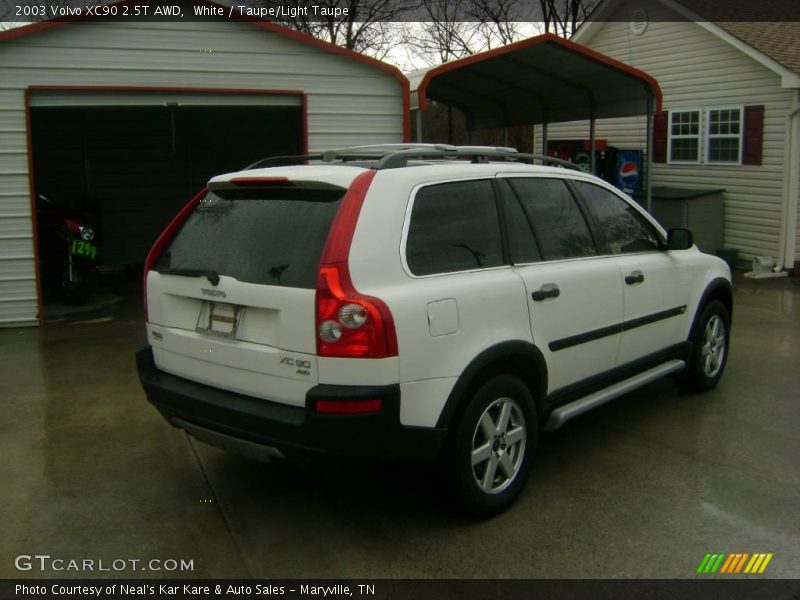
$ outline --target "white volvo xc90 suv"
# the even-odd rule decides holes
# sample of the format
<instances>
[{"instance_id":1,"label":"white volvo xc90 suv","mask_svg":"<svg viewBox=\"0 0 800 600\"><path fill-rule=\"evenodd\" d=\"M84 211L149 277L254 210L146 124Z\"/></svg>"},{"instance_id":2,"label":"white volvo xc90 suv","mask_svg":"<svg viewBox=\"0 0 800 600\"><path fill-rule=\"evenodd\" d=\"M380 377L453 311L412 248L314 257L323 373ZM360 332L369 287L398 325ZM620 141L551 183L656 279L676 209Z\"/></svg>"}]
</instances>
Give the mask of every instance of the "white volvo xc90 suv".
<instances>
[{"instance_id":1,"label":"white volvo xc90 suv","mask_svg":"<svg viewBox=\"0 0 800 600\"><path fill-rule=\"evenodd\" d=\"M199 439L252 457L283 456L312 451L352 456L442 459L458 499L469 512L486 515L506 508L521 490L531 469L539 430L556 428L570 418L658 378L672 374L681 385L699 392L714 387L722 375L727 358L732 309L730 270L722 260L699 252L687 230L666 231L633 201L599 179L554 160L501 148L397 145L336 150L322 155L269 159L246 170L216 177L180 211L152 248L144 268L148 344L136 354L140 378L149 399L171 423ZM558 163L558 167L530 164L539 161Z\"/></svg>"}]
</instances>

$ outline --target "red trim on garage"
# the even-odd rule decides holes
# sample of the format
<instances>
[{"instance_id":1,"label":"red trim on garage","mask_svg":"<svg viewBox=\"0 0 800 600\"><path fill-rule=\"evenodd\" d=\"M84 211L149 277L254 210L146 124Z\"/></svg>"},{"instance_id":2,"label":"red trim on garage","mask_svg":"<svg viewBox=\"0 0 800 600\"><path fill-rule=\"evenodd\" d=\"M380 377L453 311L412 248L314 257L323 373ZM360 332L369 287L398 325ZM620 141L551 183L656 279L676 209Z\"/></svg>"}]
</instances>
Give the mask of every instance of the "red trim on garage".
<instances>
[{"instance_id":1,"label":"red trim on garage","mask_svg":"<svg viewBox=\"0 0 800 600\"><path fill-rule=\"evenodd\" d=\"M419 108L425 110L427 103L426 91L428 86L434 78L447 72L497 57L513 53L525 48L547 43L552 43L611 67L639 79L651 89L656 99L656 112L661 111L663 95L657 80L650 75L633 67L602 54L582 45L564 39L552 33L548 33L524 40L437 66L427 72L417 87Z\"/></svg>"},{"instance_id":2,"label":"red trim on garage","mask_svg":"<svg viewBox=\"0 0 800 600\"><path fill-rule=\"evenodd\" d=\"M410 85L408 80L397 67L349 49L341 47L275 23L260 20L254 17L236 17L235 21L246 22L262 29L320 49L324 51L339 55L362 63L385 72L395 78L401 86L402 96L402 107L403 141L411 142L410 91ZM0 33L0 42L79 22L95 20L102 21L100 17L90 17L84 16L55 21L39 22L5 31ZM208 0L191 0L195 3L216 6L226 9L230 7ZM150 0L123 0L114 4L119 5L132 3L141 4L148 4Z\"/></svg>"},{"instance_id":3,"label":"red trim on garage","mask_svg":"<svg viewBox=\"0 0 800 600\"><path fill-rule=\"evenodd\" d=\"M34 254L35 280L37 299L37 318L40 325L45 324L45 319L41 283L38 230L38 219L36 205L36 198L34 168L32 149L32 138L30 104L30 88L24 90L24 105L26 129L29 191L30 210L32 225L32 239Z\"/></svg>"},{"instance_id":4,"label":"red trim on garage","mask_svg":"<svg viewBox=\"0 0 800 600\"><path fill-rule=\"evenodd\" d=\"M206 93L237 94L288 95L294 95L298 96L305 95L303 91L298 90L235 88L189 87L167 86L101 86L79 85L32 85L27 88L32 91L83 91L116 92L122 91L160 93Z\"/></svg>"},{"instance_id":5,"label":"red trim on garage","mask_svg":"<svg viewBox=\"0 0 800 600\"><path fill-rule=\"evenodd\" d=\"M32 23L28 25L15 28L0 32L0 41L3 41L36 33L46 30L70 24L73 21L45 21L43 22Z\"/></svg>"}]
</instances>

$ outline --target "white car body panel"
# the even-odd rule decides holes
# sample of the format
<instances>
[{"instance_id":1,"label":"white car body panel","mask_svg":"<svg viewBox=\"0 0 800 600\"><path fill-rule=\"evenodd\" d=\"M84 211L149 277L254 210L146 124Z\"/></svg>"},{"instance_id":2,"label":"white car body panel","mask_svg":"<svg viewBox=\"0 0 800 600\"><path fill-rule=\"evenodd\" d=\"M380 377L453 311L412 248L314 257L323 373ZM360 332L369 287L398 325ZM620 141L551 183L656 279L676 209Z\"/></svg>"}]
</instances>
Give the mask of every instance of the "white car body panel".
<instances>
[{"instance_id":1,"label":"white car body panel","mask_svg":"<svg viewBox=\"0 0 800 600\"><path fill-rule=\"evenodd\" d=\"M457 380L457 377L449 377L406 382L400 384L402 402L400 413L400 421L403 426L435 427L447 400Z\"/></svg>"},{"instance_id":2,"label":"white car body panel","mask_svg":"<svg viewBox=\"0 0 800 600\"><path fill-rule=\"evenodd\" d=\"M598 258L587 258L538 263L515 267L516 271L525 283L527 300L530 312L530 325L534 343L543 354L548 367L548 393L615 367L621 336L617 333L555 351L549 347L552 342L620 323L623 314L622 291L616 266ZM532 293L549 284L556 284L560 291L559 297L533 301Z\"/></svg>"},{"instance_id":3,"label":"white car body panel","mask_svg":"<svg viewBox=\"0 0 800 600\"><path fill-rule=\"evenodd\" d=\"M245 307L235 340L196 332L200 305L210 299L201 290L211 287L205 279L148 273L149 338L157 366L167 372L224 389L297 406L304 404L306 392L315 385L401 385L400 417L402 425L434 427L459 376L480 353L502 342L517 341L536 345L546 359L549 393L686 340L704 288L715 278L731 279L729 270L721 260L699 253L696 249L581 258L414 277L405 264L405 239L416 190L428 184L500 177L539 176L576 178L601 185L623 197L616 189L589 175L547 167L524 165L473 164L454 161L450 164L377 171L361 209L350 248L349 269L354 286L360 293L378 297L390 308L397 333L398 356L384 359L316 358L315 290L248 284L224 276L217 289L225 292L224 302ZM365 168L346 166L314 165L257 169L214 177L208 184L213 189L237 177L285 179L346 189ZM680 316L554 351L548 347L551 342L635 319L677 306L687 306ZM548 282L559 285L559 297L534 302L530 294ZM637 269L646 275L642 285L625 286L624 276ZM308 362L307 374L280 361L285 358ZM663 228L637 207L664 236Z\"/></svg>"},{"instance_id":4,"label":"white car body panel","mask_svg":"<svg viewBox=\"0 0 800 600\"><path fill-rule=\"evenodd\" d=\"M692 249L681 252L689 275L688 290L688 304L687 317L683 325L682 339L688 338L694 320L701 308L700 303L705 292L715 280L731 281L731 272L727 263L718 257L702 253L695 247Z\"/></svg>"},{"instance_id":5,"label":"white car body panel","mask_svg":"<svg viewBox=\"0 0 800 600\"><path fill-rule=\"evenodd\" d=\"M680 314L642 326L627 328L623 331L618 360L619 364L628 363L683 341L682 333L684 321L688 318L688 290L689 272L680 252L659 251L618 256L608 259L619 267L624 295L624 322L628 324L663 311L683 309ZM641 273L645 280L640 283L626 284L625 277L637 272Z\"/></svg>"},{"instance_id":6,"label":"white car body panel","mask_svg":"<svg viewBox=\"0 0 800 600\"><path fill-rule=\"evenodd\" d=\"M310 182L314 184L323 183L332 187L338 187L344 189L348 188L357 175L364 172L364 168L345 166L315 165L307 166L289 166L251 169L217 176L209 180L208 185L210 189L222 184L227 184L230 180L238 178L284 178L293 182Z\"/></svg>"},{"instance_id":7,"label":"white car body panel","mask_svg":"<svg viewBox=\"0 0 800 600\"><path fill-rule=\"evenodd\" d=\"M315 355L292 353L262 345L210 336L191 331L148 324L148 340L152 347L155 363L159 369L174 375L229 391L297 406L304 406L307 391L318 383ZM287 358L301 362L308 367L301 369L281 361Z\"/></svg>"},{"instance_id":8,"label":"white car body panel","mask_svg":"<svg viewBox=\"0 0 800 600\"><path fill-rule=\"evenodd\" d=\"M380 386L397 384L399 380L399 362L397 357L377 359L317 357L317 367L320 384L355 386L360 385Z\"/></svg>"}]
</instances>

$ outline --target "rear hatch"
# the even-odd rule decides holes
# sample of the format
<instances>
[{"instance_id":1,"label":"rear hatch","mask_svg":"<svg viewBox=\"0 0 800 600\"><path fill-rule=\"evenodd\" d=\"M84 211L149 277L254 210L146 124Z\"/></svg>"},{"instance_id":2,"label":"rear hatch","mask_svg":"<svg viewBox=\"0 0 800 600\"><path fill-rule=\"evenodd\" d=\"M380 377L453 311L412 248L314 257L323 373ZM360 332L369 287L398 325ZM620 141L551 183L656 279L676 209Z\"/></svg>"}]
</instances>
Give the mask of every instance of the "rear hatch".
<instances>
[{"instance_id":1,"label":"rear hatch","mask_svg":"<svg viewBox=\"0 0 800 600\"><path fill-rule=\"evenodd\" d=\"M318 382L316 357L315 290L319 260L333 220L346 189L334 185L284 182L266 187L251 179L242 187L223 182L207 192L147 273L148 334L157 366L166 372L227 390L298 406L304 404L306 391Z\"/></svg>"}]
</instances>

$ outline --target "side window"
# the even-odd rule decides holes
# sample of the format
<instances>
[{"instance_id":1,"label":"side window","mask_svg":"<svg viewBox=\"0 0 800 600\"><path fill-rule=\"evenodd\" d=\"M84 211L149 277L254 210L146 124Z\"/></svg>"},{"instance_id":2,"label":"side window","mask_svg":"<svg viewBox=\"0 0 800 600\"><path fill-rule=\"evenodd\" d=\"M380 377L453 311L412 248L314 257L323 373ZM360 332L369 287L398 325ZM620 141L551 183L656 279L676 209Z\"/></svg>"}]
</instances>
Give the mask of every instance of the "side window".
<instances>
[{"instance_id":1,"label":"side window","mask_svg":"<svg viewBox=\"0 0 800 600\"><path fill-rule=\"evenodd\" d=\"M536 262L541 260L542 256L533 233L529 219L523 210L514 192L506 179L498 178L499 191L507 226L511 259L514 264Z\"/></svg>"},{"instance_id":2,"label":"side window","mask_svg":"<svg viewBox=\"0 0 800 600\"><path fill-rule=\"evenodd\" d=\"M669 114L670 125L669 134L669 162L686 163L700 163L700 110L671 110Z\"/></svg>"},{"instance_id":3,"label":"side window","mask_svg":"<svg viewBox=\"0 0 800 600\"><path fill-rule=\"evenodd\" d=\"M490 180L476 180L432 185L421 188L416 195L410 221L406 245L406 258L410 271L416 275L424 275L459 271L498 266L503 264L502 249L499 220L492 186Z\"/></svg>"},{"instance_id":4,"label":"side window","mask_svg":"<svg viewBox=\"0 0 800 600\"><path fill-rule=\"evenodd\" d=\"M586 202L588 209L595 218L612 254L618 254L658 250L660 245L659 237L655 228L632 206L615 194L599 186L590 183L575 181L575 185Z\"/></svg>"},{"instance_id":5,"label":"side window","mask_svg":"<svg viewBox=\"0 0 800 600\"><path fill-rule=\"evenodd\" d=\"M586 221L576 201L564 182L560 179L540 178L512 178L508 180L516 191L525 210L531 221L545 260L550 260L591 256L597 255L597 249Z\"/></svg>"}]
</instances>

